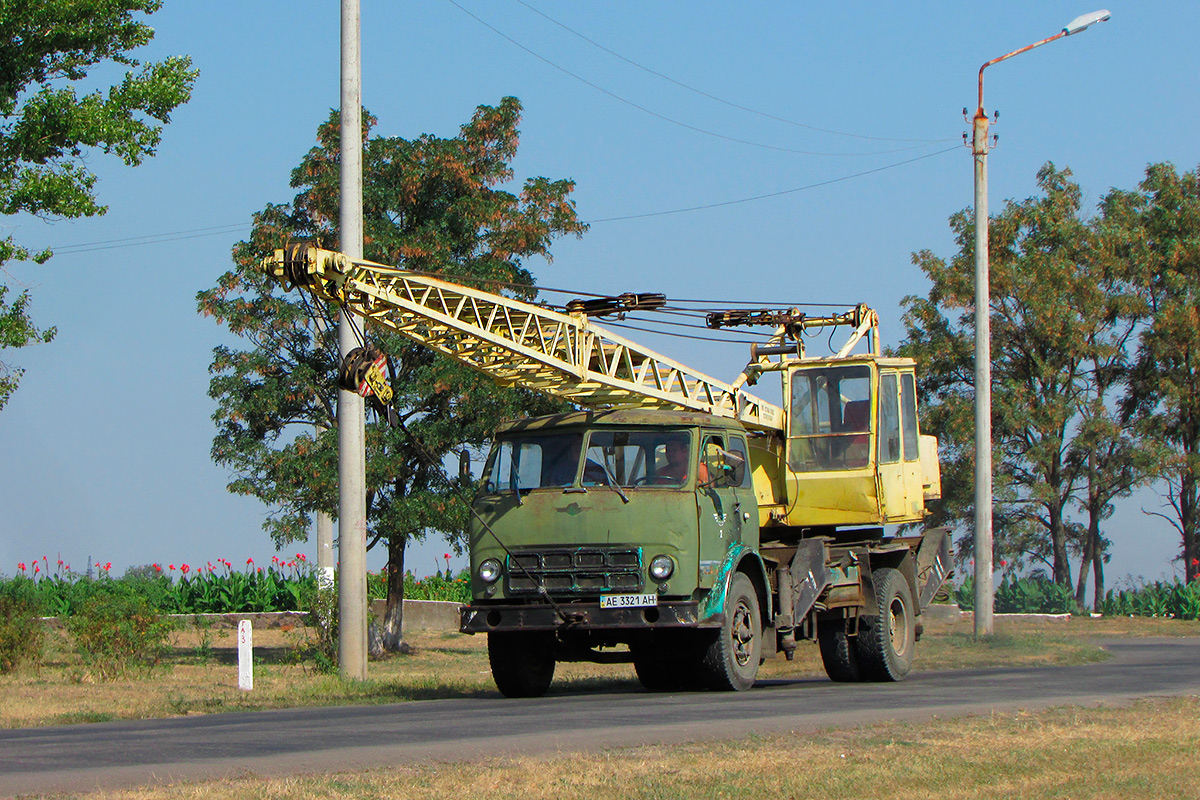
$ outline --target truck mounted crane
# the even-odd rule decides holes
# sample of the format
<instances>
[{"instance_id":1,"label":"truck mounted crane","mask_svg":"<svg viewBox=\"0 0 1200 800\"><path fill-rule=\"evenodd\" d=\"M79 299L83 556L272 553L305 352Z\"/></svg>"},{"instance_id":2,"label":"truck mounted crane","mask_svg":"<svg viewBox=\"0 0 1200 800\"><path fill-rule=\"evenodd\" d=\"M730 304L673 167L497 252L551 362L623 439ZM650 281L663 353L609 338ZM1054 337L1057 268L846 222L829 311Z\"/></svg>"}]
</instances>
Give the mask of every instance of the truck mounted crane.
<instances>
[{"instance_id":1,"label":"truck mounted crane","mask_svg":"<svg viewBox=\"0 0 1200 800\"><path fill-rule=\"evenodd\" d=\"M639 680L652 692L701 688L743 690L753 685L762 659L780 654L791 660L800 640L816 641L829 678L838 681L901 681L911 669L924 611L950 572L949 535L943 528L913 531L926 517L926 502L941 496L936 438L919 434L914 360L881 354L877 314L863 304L838 315L806 316L794 308L710 312L709 328L766 324L772 331L734 382L719 381L595 324L591 315L662 306L662 295L634 295L573 302L562 312L488 291L306 245L291 245L262 261L268 275L485 373L500 384L524 387L565 399L580 411L504 423L498 430L473 504L469 540L472 601L461 609L461 631L486 634L493 680L505 696L540 696L551 686L556 663L632 661ZM363 348L343 362L341 382L389 413L391 395L381 354ZM804 334L842 325L852 332L832 357L812 357L804 351ZM746 392L767 372L782 378L782 408Z\"/></svg>"}]
</instances>

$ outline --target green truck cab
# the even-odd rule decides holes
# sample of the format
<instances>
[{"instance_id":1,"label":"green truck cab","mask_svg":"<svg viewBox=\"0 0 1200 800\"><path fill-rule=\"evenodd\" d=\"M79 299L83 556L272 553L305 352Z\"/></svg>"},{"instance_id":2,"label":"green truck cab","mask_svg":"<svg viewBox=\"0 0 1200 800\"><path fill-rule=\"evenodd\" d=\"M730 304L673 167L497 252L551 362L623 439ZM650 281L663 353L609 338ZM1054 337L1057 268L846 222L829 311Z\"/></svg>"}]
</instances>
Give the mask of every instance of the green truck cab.
<instances>
[{"instance_id":1,"label":"green truck cab","mask_svg":"<svg viewBox=\"0 0 1200 800\"><path fill-rule=\"evenodd\" d=\"M823 363L816 359L789 368L786 396L791 423L786 431L751 431L735 420L699 413L632 408L577 412L510 423L500 429L483 472L470 538L473 601L462 609L461 631L488 634L491 667L499 690L510 697L543 695L559 661L632 662L640 681L651 690L704 688L742 690L753 685L761 660L781 652L791 659L798 639L818 641L827 671L834 680L900 680L911 667L920 613L949 572L948 537L939 529L912 536L885 536L884 524L920 521L937 476L922 468L922 451L937 445L917 433L911 360L866 356Z\"/></svg>"}]
</instances>

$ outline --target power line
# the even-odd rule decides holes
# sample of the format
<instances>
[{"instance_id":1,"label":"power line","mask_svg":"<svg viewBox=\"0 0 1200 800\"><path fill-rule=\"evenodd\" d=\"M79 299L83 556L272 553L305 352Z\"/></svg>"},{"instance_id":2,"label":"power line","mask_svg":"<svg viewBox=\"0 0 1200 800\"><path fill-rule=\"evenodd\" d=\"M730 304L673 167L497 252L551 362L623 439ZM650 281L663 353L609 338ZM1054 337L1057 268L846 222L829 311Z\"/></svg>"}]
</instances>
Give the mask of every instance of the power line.
<instances>
[{"instance_id":1,"label":"power line","mask_svg":"<svg viewBox=\"0 0 1200 800\"><path fill-rule=\"evenodd\" d=\"M53 247L48 248L56 255L66 255L160 243L232 233L246 229L250 223L232 223L230 224L156 234L152 234Z\"/></svg>"},{"instance_id":2,"label":"power line","mask_svg":"<svg viewBox=\"0 0 1200 800\"><path fill-rule=\"evenodd\" d=\"M799 187L744 198L676 209L638 214L588 220L586 224L594 224L638 219L692 212L733 205L782 196L838 183L891 169L950 152L959 150L960 146L953 147L872 169Z\"/></svg>"},{"instance_id":3,"label":"power line","mask_svg":"<svg viewBox=\"0 0 1200 800\"><path fill-rule=\"evenodd\" d=\"M639 63L607 47L553 18L523 0L512 0L515 2L580 39L634 67L686 90L730 107L775 121L822 133L866 140L896 142L941 143L950 139L913 139L870 136L823 128L781 117L733 102L694 87Z\"/></svg>"},{"instance_id":4,"label":"power line","mask_svg":"<svg viewBox=\"0 0 1200 800\"><path fill-rule=\"evenodd\" d=\"M586 221L590 225L685 213L729 206L782 196L834 184L877 173L958 150L957 146L864 171L802 186L738 199L676 209L595 219ZM92 242L48 248L55 254L76 254L102 250L162 243L236 232L247 227L247 223L233 223L224 225ZM555 291L598 297L606 295L538 287L540 291L551 292ZM524 286L524 284L510 284L492 279L481 279L489 282L509 286ZM840 306L844 304L803 303L807 306ZM753 305L781 305L778 301L759 303L746 302ZM678 302L706 302L700 301L682 300ZM430 273L445 277L440 273Z\"/></svg>"},{"instance_id":5,"label":"power line","mask_svg":"<svg viewBox=\"0 0 1200 800\"><path fill-rule=\"evenodd\" d=\"M768 144L725 135L684 122L657 112L613 92L573 72L543 56L511 37L462 6L455 0L446 1L482 25L520 49L551 67L600 92L620 102L661 120L700 134L735 143L774 151L805 155L835 157L859 157L880 155L919 149L928 145L928 143L881 151L845 153L810 151Z\"/></svg>"}]
</instances>

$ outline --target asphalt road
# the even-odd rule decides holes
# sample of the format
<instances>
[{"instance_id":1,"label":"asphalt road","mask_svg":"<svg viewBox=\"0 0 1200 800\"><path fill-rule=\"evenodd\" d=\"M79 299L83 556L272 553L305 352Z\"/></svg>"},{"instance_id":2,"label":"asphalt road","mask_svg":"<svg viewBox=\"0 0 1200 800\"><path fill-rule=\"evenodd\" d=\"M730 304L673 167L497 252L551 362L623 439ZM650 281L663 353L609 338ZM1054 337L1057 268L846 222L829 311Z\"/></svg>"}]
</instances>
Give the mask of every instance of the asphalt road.
<instances>
[{"instance_id":1,"label":"asphalt road","mask_svg":"<svg viewBox=\"0 0 1200 800\"><path fill-rule=\"evenodd\" d=\"M900 684L834 684L826 680L760 681L752 691L736 694L652 694L643 692L559 694L533 700L479 699L423 701L381 706L316 708L40 728L0 730L0 795L80 791L249 774L276 775L360 769L421 761L451 761L523 753L545 753L789 731L802 732L888 720L913 720L1005 710L1125 702L1137 697L1200 694L1200 638L1121 639L1103 643L1114 657L1103 663L1075 667L968 670L916 673Z\"/></svg>"}]
</instances>

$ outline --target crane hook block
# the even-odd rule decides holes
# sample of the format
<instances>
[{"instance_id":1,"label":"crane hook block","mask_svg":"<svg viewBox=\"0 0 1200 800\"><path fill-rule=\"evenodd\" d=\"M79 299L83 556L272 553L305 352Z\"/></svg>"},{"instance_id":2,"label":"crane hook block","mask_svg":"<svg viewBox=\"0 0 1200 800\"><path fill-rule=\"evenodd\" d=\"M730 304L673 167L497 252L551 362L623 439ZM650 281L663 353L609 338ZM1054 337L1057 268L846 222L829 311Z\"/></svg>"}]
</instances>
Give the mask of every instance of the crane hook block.
<instances>
[{"instance_id":1,"label":"crane hook block","mask_svg":"<svg viewBox=\"0 0 1200 800\"><path fill-rule=\"evenodd\" d=\"M374 348L360 347L350 351L343 360L339 372L339 387L354 392L365 398L374 398L386 407L393 398L393 391L387 376L388 367L386 355Z\"/></svg>"}]
</instances>

